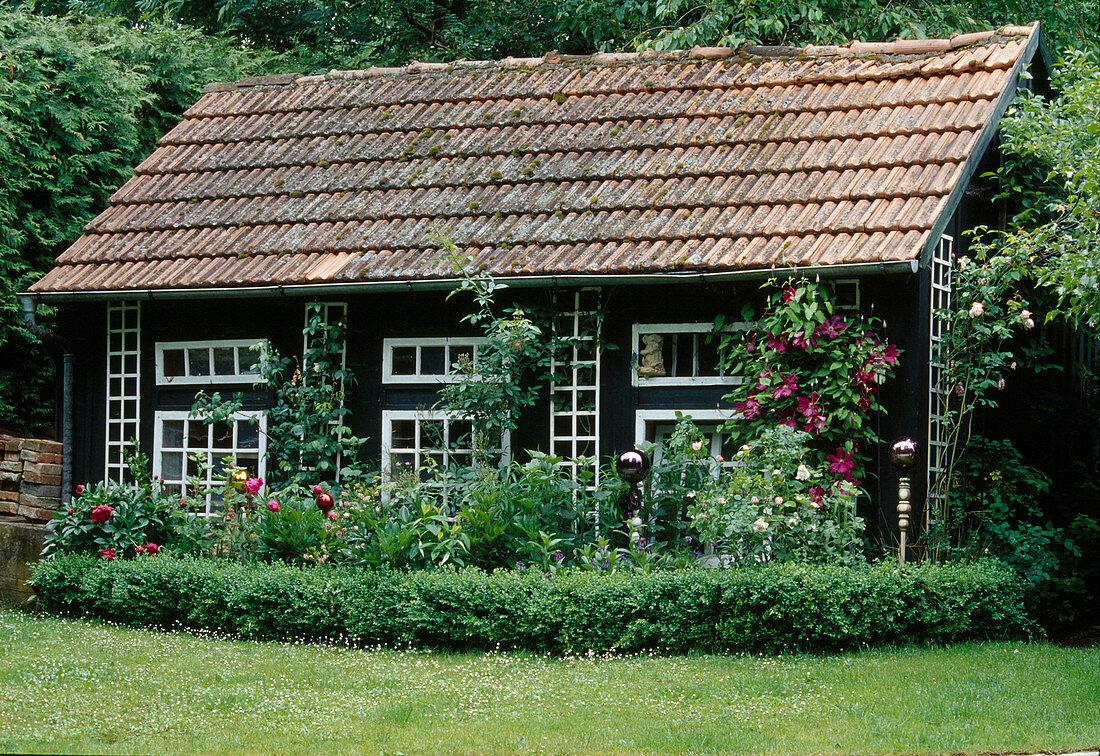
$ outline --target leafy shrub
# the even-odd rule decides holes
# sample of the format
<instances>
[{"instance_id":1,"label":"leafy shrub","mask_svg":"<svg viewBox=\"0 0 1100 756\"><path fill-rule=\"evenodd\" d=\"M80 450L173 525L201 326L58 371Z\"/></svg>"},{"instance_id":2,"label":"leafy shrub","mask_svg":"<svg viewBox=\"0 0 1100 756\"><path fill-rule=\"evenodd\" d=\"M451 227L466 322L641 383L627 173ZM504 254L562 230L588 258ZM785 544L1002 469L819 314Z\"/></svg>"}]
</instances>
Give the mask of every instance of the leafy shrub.
<instances>
[{"instance_id":1,"label":"leafy shrub","mask_svg":"<svg viewBox=\"0 0 1100 756\"><path fill-rule=\"evenodd\" d=\"M863 519L855 515L855 487L844 481L833 483L821 470L804 464L809 434L780 425L763 433L752 445L745 445L737 454L737 465L727 474L705 488L691 509L695 527L705 540L715 545L715 552L724 563L750 563L771 561L826 562L855 562L863 557Z\"/></svg>"},{"instance_id":2,"label":"leafy shrub","mask_svg":"<svg viewBox=\"0 0 1100 756\"><path fill-rule=\"evenodd\" d=\"M135 560L106 562L72 554L37 563L33 580L39 605L49 611L93 616L137 625L184 626L237 634L250 638L321 638L343 635L361 643L400 643L455 649L521 648L539 651L661 649L675 653L733 651L828 651L873 645L942 642L1023 636L1035 628L1024 608L1025 583L1007 569L990 563L912 567L902 570L889 563L855 567L770 564L739 570L702 570L606 574L564 569L549 577L533 572L502 571L490 574L477 569L401 572L325 566L249 565L162 555Z\"/></svg>"},{"instance_id":3,"label":"leafy shrub","mask_svg":"<svg viewBox=\"0 0 1100 756\"><path fill-rule=\"evenodd\" d=\"M71 502L69 508L59 509L55 515L53 531L48 533L45 540L44 554L48 556L57 553L95 553L109 559L132 554L152 542L159 547L171 538L171 509L162 496L155 496L147 489L110 482L102 482L89 489L81 489Z\"/></svg>"}]
</instances>

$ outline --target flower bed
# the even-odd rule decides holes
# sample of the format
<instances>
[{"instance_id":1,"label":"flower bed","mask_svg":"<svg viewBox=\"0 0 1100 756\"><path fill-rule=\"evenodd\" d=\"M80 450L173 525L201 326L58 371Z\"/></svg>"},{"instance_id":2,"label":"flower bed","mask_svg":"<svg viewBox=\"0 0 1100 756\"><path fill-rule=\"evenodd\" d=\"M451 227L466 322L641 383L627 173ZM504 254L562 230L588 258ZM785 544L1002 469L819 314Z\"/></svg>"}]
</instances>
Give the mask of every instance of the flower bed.
<instances>
[{"instance_id":1,"label":"flower bed","mask_svg":"<svg viewBox=\"0 0 1100 756\"><path fill-rule=\"evenodd\" d=\"M1024 609L1024 584L1008 570L984 564L915 567L902 570L888 563L856 567L772 564L737 570L702 570L609 574L564 570L550 576L501 570L491 574L476 569L400 572L321 566L245 565L207 559L174 558L163 554L109 562L84 555L64 555L38 564L33 578L39 606L49 611L97 617L134 625L185 626L255 638L310 639L343 636L365 644L409 644L451 649L513 648L552 652L657 649L674 653L748 651L830 651L880 645L941 643L1023 636L1035 628Z\"/></svg>"}]
</instances>

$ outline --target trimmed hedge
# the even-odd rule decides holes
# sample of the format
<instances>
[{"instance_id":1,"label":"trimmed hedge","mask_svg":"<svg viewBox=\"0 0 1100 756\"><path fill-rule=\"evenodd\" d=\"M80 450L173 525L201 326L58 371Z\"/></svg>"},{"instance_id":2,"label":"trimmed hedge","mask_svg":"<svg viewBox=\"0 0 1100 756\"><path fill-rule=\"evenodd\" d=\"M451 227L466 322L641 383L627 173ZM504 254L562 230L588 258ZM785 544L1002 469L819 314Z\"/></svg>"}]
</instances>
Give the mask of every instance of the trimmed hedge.
<instances>
[{"instance_id":1,"label":"trimmed hedge","mask_svg":"<svg viewBox=\"0 0 1100 756\"><path fill-rule=\"evenodd\" d=\"M91 616L132 625L200 628L258 639L320 639L341 636L363 644L407 644L459 650L501 647L553 652L658 649L674 652L754 651L827 651L869 646L1019 637L1035 628L1025 609L1025 584L1012 573L989 564L908 567L903 570L887 563L856 568L776 564L738 570L692 570L646 573L559 572L551 577L505 571L372 572L349 568L249 565L163 556L106 562L71 554L37 563L33 580L39 606L51 612Z\"/></svg>"}]
</instances>

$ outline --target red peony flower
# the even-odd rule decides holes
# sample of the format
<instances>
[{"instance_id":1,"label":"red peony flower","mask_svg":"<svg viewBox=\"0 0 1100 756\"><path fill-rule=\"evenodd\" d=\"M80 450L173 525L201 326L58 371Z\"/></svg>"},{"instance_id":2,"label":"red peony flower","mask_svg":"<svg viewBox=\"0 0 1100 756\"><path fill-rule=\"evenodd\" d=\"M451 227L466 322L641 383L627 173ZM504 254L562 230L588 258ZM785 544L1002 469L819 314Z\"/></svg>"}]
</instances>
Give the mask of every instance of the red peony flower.
<instances>
[{"instance_id":1,"label":"red peony flower","mask_svg":"<svg viewBox=\"0 0 1100 756\"><path fill-rule=\"evenodd\" d=\"M153 542L148 542L144 547L144 552L148 555L154 555L160 552L162 547L157 544Z\"/></svg>"},{"instance_id":2,"label":"red peony flower","mask_svg":"<svg viewBox=\"0 0 1100 756\"><path fill-rule=\"evenodd\" d=\"M280 508L279 503L275 500L271 500L266 505L267 509L272 512L278 512Z\"/></svg>"},{"instance_id":3,"label":"red peony flower","mask_svg":"<svg viewBox=\"0 0 1100 756\"><path fill-rule=\"evenodd\" d=\"M85 489L85 485L79 484L75 487L75 492L78 496L79 495L83 493Z\"/></svg>"},{"instance_id":4,"label":"red peony flower","mask_svg":"<svg viewBox=\"0 0 1100 756\"><path fill-rule=\"evenodd\" d=\"M113 516L114 509L107 505L99 505L91 510L90 518L93 523L101 524L104 523Z\"/></svg>"},{"instance_id":5,"label":"red peony flower","mask_svg":"<svg viewBox=\"0 0 1100 756\"><path fill-rule=\"evenodd\" d=\"M112 548L104 548L99 551L98 556L102 559L106 561L112 561L116 556L116 551Z\"/></svg>"}]
</instances>

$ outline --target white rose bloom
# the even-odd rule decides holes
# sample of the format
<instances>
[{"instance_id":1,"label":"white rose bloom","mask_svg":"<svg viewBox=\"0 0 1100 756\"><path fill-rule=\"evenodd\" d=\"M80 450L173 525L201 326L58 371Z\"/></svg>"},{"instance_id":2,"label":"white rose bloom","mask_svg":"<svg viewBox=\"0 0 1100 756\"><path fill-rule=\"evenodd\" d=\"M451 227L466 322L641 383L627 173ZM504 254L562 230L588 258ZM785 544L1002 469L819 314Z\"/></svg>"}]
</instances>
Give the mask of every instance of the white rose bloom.
<instances>
[{"instance_id":1,"label":"white rose bloom","mask_svg":"<svg viewBox=\"0 0 1100 756\"><path fill-rule=\"evenodd\" d=\"M811 473L808 467L804 464L800 464L797 469L796 476L797 480L803 481L807 480L811 477Z\"/></svg>"},{"instance_id":2,"label":"white rose bloom","mask_svg":"<svg viewBox=\"0 0 1100 756\"><path fill-rule=\"evenodd\" d=\"M757 532L761 532L767 529L768 525L767 521L763 518L758 518L753 524L753 530Z\"/></svg>"},{"instance_id":3,"label":"white rose bloom","mask_svg":"<svg viewBox=\"0 0 1100 756\"><path fill-rule=\"evenodd\" d=\"M968 312L969 316L973 318L981 317L984 313L984 306L982 302L976 300L971 306Z\"/></svg>"}]
</instances>

